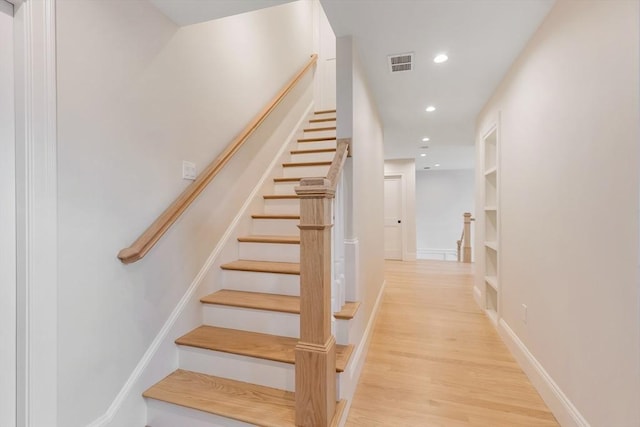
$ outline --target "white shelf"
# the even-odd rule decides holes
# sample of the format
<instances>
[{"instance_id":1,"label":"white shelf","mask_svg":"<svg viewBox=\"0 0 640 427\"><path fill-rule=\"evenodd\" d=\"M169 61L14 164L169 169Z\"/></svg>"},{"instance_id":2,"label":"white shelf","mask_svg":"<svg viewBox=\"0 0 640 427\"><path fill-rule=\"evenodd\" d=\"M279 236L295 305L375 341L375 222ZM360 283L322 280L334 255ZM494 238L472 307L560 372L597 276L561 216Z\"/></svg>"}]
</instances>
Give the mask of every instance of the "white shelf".
<instances>
[{"instance_id":1,"label":"white shelf","mask_svg":"<svg viewBox=\"0 0 640 427\"><path fill-rule=\"evenodd\" d=\"M497 211L497 207L495 206L485 206L484 209L486 211Z\"/></svg>"},{"instance_id":2,"label":"white shelf","mask_svg":"<svg viewBox=\"0 0 640 427\"><path fill-rule=\"evenodd\" d=\"M498 291L498 281L496 276L485 276L485 282L490 286L497 291Z\"/></svg>"},{"instance_id":3,"label":"white shelf","mask_svg":"<svg viewBox=\"0 0 640 427\"><path fill-rule=\"evenodd\" d=\"M485 241L484 245L488 248L493 249L491 250L498 251L497 242L493 241Z\"/></svg>"},{"instance_id":4,"label":"white shelf","mask_svg":"<svg viewBox=\"0 0 640 427\"><path fill-rule=\"evenodd\" d=\"M494 166L486 170L484 174L486 176L493 174L497 172L497 167Z\"/></svg>"}]
</instances>

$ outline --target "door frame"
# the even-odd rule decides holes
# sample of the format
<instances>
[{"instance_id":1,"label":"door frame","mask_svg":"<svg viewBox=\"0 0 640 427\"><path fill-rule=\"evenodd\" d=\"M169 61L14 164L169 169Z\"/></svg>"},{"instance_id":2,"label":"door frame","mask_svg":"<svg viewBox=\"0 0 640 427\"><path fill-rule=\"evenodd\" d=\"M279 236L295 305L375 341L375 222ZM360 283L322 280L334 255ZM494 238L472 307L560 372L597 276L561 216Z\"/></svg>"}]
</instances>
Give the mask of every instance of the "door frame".
<instances>
[{"instance_id":1,"label":"door frame","mask_svg":"<svg viewBox=\"0 0 640 427\"><path fill-rule=\"evenodd\" d=\"M405 192L405 179L404 174L396 173L384 174L384 180L388 179L399 179L400 183L400 196L401 228L401 260L405 261L408 259L406 247L406 221L405 200L406 196ZM386 196L383 195L384 202L386 203Z\"/></svg>"},{"instance_id":2,"label":"door frame","mask_svg":"<svg viewBox=\"0 0 640 427\"><path fill-rule=\"evenodd\" d=\"M0 0L0 17L3 21L7 20L9 26L3 30L3 35L9 32L8 49L3 58L9 57L11 68L6 70L8 75L2 75L3 92L7 88L10 94L2 93L2 101L8 105L6 110L3 106L2 117L3 123L8 124L7 133L0 136L0 182L2 183L0 191L0 288L0 339L1 343L0 348L0 425L16 425L16 380L17 376L16 341L17 334L16 295L17 288L16 279L16 224L15 163L15 80L13 66L14 47L13 38L13 5L4 0Z\"/></svg>"},{"instance_id":3,"label":"door frame","mask_svg":"<svg viewBox=\"0 0 640 427\"><path fill-rule=\"evenodd\" d=\"M58 278L57 271L57 162L56 95L56 0L9 0L14 6L14 48L16 165L17 301L17 425L31 427L56 424L58 388L57 363L58 336L57 323Z\"/></svg>"}]
</instances>

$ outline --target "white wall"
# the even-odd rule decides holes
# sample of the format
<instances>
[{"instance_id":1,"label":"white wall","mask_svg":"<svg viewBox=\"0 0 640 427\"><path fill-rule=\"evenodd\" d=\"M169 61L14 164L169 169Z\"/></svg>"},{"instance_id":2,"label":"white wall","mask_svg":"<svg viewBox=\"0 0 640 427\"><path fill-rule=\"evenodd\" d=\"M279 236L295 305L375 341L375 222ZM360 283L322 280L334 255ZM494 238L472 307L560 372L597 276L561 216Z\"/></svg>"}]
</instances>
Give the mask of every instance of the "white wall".
<instances>
[{"instance_id":1,"label":"white wall","mask_svg":"<svg viewBox=\"0 0 640 427\"><path fill-rule=\"evenodd\" d=\"M416 196L417 250L419 258L424 259L457 260L457 250L456 241L460 239L463 226L463 214L470 211L474 216L474 170L425 170L416 172ZM472 237L475 226L472 222Z\"/></svg>"},{"instance_id":2,"label":"white wall","mask_svg":"<svg viewBox=\"0 0 640 427\"><path fill-rule=\"evenodd\" d=\"M500 245L501 331L563 426L579 425L632 427L640 424L640 332L638 255L639 131L639 4L635 1L594 2L559 0L479 116L478 137L500 116L501 155L500 186L501 240ZM527 322L522 321L521 304L529 306Z\"/></svg>"},{"instance_id":3,"label":"white wall","mask_svg":"<svg viewBox=\"0 0 640 427\"><path fill-rule=\"evenodd\" d=\"M14 123L15 117L14 96L13 59L13 6L3 0L0 0L0 65L0 126L0 343L0 400L0 425L13 426L16 422L16 267L16 222L15 211L16 207L15 190L15 140Z\"/></svg>"},{"instance_id":4,"label":"white wall","mask_svg":"<svg viewBox=\"0 0 640 427\"><path fill-rule=\"evenodd\" d=\"M403 260L408 261L416 260L416 172L414 159L394 159L394 160L384 160L384 176L402 176L402 190L403 233L402 240L403 244L402 255Z\"/></svg>"},{"instance_id":5,"label":"white wall","mask_svg":"<svg viewBox=\"0 0 640 427\"><path fill-rule=\"evenodd\" d=\"M146 1L60 1L57 6L59 181L59 425L67 427L83 426L103 415L198 272L283 141L270 139L284 113L277 112L233 159L200 198L141 262L125 266L116 259L117 252L131 243L188 183L181 179L181 160L193 160L201 171L301 67L312 52L312 14L310 2L297 2L180 29ZM303 82L311 95L311 78ZM121 425L143 425L143 420Z\"/></svg>"},{"instance_id":6,"label":"white wall","mask_svg":"<svg viewBox=\"0 0 640 427\"><path fill-rule=\"evenodd\" d=\"M375 103L357 53L357 47L351 37L339 37L337 41L337 134L339 138L352 137L352 157L348 159L345 168L346 213L347 221L345 232L347 241L346 256L347 299L355 299L362 303L352 327L352 341L357 347L347 373L341 375L341 397L351 400L366 354L367 342L365 332L370 331L375 308L384 282L384 244L383 233L384 183L383 128Z\"/></svg>"}]
</instances>

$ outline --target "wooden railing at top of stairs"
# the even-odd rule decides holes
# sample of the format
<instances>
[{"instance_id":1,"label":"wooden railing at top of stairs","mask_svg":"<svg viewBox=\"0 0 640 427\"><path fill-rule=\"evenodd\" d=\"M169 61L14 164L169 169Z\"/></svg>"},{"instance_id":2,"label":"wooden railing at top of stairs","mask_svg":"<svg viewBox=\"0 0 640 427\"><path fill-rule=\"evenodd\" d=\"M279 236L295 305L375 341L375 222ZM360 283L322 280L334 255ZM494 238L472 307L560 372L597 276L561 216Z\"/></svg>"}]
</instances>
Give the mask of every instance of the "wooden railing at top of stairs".
<instances>
[{"instance_id":1,"label":"wooden railing at top of stairs","mask_svg":"<svg viewBox=\"0 0 640 427\"><path fill-rule=\"evenodd\" d=\"M328 427L332 421L336 406L335 346L336 342L331 330L332 309L331 304L331 253L332 203L343 166L349 151L350 139L338 139L336 152L326 178L304 178L295 190L300 199L300 335L295 354L295 414L297 426Z\"/></svg>"},{"instance_id":2,"label":"wooden railing at top of stairs","mask_svg":"<svg viewBox=\"0 0 640 427\"><path fill-rule=\"evenodd\" d=\"M217 158L213 160L161 215L146 229L131 246L123 249L118 253L118 257L123 263L128 264L142 259L184 212L243 145L259 126L314 65L317 61L317 55L313 54L309 60L279 92L270 102L225 149Z\"/></svg>"}]
</instances>

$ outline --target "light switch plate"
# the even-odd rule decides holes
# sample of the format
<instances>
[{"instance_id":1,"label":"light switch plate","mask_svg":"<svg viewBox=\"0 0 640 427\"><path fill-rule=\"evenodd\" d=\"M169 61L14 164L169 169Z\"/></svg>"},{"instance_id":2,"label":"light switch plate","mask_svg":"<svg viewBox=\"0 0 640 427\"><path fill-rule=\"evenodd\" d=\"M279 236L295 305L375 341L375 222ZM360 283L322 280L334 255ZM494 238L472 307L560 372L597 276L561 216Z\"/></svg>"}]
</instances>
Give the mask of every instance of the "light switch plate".
<instances>
[{"instance_id":1,"label":"light switch plate","mask_svg":"<svg viewBox=\"0 0 640 427\"><path fill-rule=\"evenodd\" d=\"M183 161L182 175L183 179L194 180L196 179L196 167L195 163L187 161Z\"/></svg>"}]
</instances>

